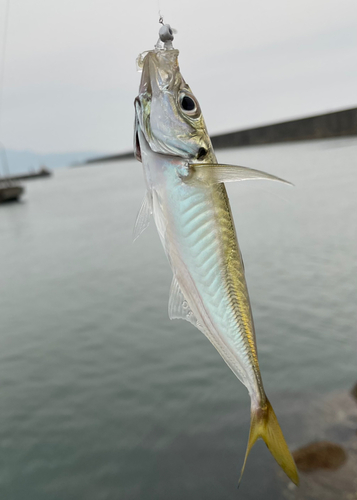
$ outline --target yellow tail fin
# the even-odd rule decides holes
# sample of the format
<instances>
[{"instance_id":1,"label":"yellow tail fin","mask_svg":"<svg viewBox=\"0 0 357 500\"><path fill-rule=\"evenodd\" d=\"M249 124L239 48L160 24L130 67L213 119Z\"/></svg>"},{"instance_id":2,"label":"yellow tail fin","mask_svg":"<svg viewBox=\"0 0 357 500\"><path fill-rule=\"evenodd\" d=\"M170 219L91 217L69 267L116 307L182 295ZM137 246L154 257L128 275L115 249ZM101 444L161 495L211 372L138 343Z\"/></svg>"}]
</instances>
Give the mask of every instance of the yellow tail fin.
<instances>
[{"instance_id":1,"label":"yellow tail fin","mask_svg":"<svg viewBox=\"0 0 357 500\"><path fill-rule=\"evenodd\" d=\"M267 398L267 404L265 408L251 411L251 422L249 438L245 458L240 477L240 482L243 474L249 452L258 438L262 438L275 459L294 484L298 485L299 479L296 465L287 445L273 409Z\"/></svg>"}]
</instances>

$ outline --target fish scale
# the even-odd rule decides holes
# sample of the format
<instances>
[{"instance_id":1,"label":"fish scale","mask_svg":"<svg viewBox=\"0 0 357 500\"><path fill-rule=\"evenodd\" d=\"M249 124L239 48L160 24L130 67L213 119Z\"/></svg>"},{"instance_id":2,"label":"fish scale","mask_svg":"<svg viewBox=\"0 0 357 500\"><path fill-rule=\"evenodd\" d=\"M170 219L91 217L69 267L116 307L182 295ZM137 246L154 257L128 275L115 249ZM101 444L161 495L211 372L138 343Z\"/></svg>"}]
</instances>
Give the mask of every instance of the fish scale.
<instances>
[{"instance_id":1,"label":"fish scale","mask_svg":"<svg viewBox=\"0 0 357 500\"><path fill-rule=\"evenodd\" d=\"M231 275L226 279L226 261L230 260L230 266L235 274L239 273L240 263L239 253L235 249L237 244L229 210L226 202L227 196L222 186L214 187L211 196L207 196L207 190L184 185L169 168L166 179L172 177L172 185L168 182L166 190L170 194L166 199L167 207L173 207L169 216L169 225L175 228L176 240L181 254L191 278L195 281L203 302L207 305L212 320L225 343L233 343L237 348L235 365L240 358L244 362L249 356L247 350L252 348L243 338L249 328L242 329L241 322L236 320L242 316L237 294L232 290ZM204 249L200 248L204 238L211 238L210 242ZM255 383L255 372L251 367L250 372L251 384ZM205 219L208 218L205 224L197 224L197 220ZM219 198L219 205L214 205L213 200ZM207 280L210 275L211 279Z\"/></svg>"}]
</instances>

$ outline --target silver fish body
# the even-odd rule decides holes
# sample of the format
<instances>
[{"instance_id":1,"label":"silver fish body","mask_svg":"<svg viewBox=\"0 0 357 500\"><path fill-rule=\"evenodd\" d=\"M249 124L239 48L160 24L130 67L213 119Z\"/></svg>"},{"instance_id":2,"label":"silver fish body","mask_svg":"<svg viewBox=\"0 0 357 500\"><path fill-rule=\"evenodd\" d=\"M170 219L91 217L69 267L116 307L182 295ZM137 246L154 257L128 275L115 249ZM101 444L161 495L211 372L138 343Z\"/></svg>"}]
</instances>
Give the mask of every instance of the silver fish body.
<instances>
[{"instance_id":1,"label":"silver fish body","mask_svg":"<svg viewBox=\"0 0 357 500\"><path fill-rule=\"evenodd\" d=\"M147 189L147 193L137 221L137 235L146 227L148 214L153 214L159 235L173 273L169 302L169 315L171 319L178 318L187 320L204 333L236 376L248 389L251 399L252 422L246 457L257 438L262 437L278 462L293 481L298 482L296 468L263 387L258 361L255 334L243 263L237 240L232 214L224 182L254 178L278 179L258 171L218 164L206 128L198 102L182 77L177 61L178 51L174 50L170 42L159 42L154 51L148 51L140 61L142 66L142 77L138 96L135 101L136 111L134 145L136 156L142 162Z\"/></svg>"},{"instance_id":2,"label":"silver fish body","mask_svg":"<svg viewBox=\"0 0 357 500\"><path fill-rule=\"evenodd\" d=\"M234 373L247 388L253 401L258 408L265 399L260 373L256 368L257 358L254 334L254 328L242 260L238 245L226 190L223 183L208 185L196 182L185 182L182 178L182 172L187 168L184 161L178 158L164 156L148 151L143 158L143 166L149 173L154 219L164 248L174 275L169 304L169 315L171 319L178 318L186 319L192 323L206 335ZM183 295L174 294L177 284Z\"/></svg>"}]
</instances>

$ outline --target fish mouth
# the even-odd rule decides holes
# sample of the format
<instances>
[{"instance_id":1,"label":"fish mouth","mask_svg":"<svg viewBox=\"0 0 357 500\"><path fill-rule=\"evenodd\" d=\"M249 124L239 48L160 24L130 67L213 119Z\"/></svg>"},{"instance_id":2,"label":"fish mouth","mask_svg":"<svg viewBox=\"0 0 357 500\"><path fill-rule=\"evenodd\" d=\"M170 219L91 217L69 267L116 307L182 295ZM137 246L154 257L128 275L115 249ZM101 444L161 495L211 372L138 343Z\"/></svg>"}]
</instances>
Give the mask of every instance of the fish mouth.
<instances>
[{"instance_id":1,"label":"fish mouth","mask_svg":"<svg viewBox=\"0 0 357 500\"><path fill-rule=\"evenodd\" d=\"M141 59L142 75L138 93L143 94L154 95L160 92L171 90L177 85L177 77L179 73L178 59L179 51L175 49L163 50L156 50L148 51L144 57L140 55Z\"/></svg>"}]
</instances>

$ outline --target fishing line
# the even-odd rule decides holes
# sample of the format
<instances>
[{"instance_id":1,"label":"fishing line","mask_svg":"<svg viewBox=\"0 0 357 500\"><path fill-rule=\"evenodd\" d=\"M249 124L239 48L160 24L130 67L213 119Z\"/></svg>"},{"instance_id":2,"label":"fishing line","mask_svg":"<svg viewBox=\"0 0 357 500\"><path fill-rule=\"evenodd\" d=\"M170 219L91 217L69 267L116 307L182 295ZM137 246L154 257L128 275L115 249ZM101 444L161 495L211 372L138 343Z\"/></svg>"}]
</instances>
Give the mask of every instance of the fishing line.
<instances>
[{"instance_id":1,"label":"fishing line","mask_svg":"<svg viewBox=\"0 0 357 500\"><path fill-rule=\"evenodd\" d=\"M159 22L161 24L163 24L163 17L161 13L161 11L160 0L158 0L157 3L158 8Z\"/></svg>"},{"instance_id":2,"label":"fishing line","mask_svg":"<svg viewBox=\"0 0 357 500\"><path fill-rule=\"evenodd\" d=\"M2 114L3 94L4 79L5 71L5 58L6 54L7 36L9 20L9 12L10 0L6 0L5 6L4 27L2 46L2 53L0 71L0 131L1 129Z\"/></svg>"}]
</instances>

